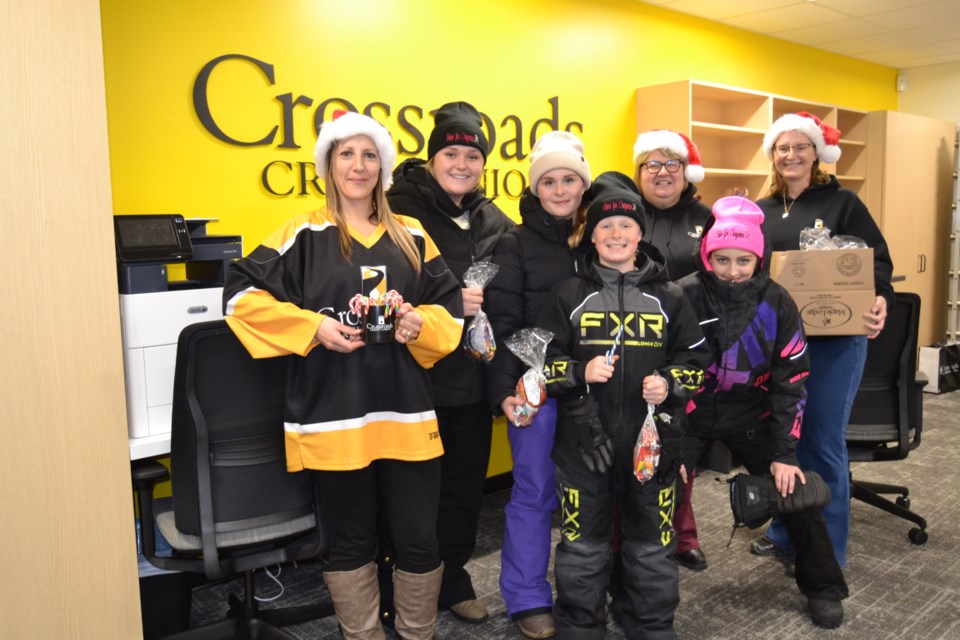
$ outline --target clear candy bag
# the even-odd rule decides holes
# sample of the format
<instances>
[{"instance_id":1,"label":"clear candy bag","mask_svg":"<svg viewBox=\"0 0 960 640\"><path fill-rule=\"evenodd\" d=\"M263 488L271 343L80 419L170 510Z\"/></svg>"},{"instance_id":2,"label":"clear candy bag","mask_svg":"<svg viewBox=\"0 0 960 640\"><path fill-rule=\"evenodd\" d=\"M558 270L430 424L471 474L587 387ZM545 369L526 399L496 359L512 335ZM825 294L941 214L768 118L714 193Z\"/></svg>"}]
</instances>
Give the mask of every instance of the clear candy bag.
<instances>
[{"instance_id":1,"label":"clear candy bag","mask_svg":"<svg viewBox=\"0 0 960 640\"><path fill-rule=\"evenodd\" d=\"M801 230L799 240L799 248L805 251L823 249L828 250L868 248L865 241L855 236L843 235L830 236L830 230L825 227L820 228L806 228Z\"/></svg>"},{"instance_id":2,"label":"clear candy bag","mask_svg":"<svg viewBox=\"0 0 960 640\"><path fill-rule=\"evenodd\" d=\"M661 446L654 414L656 405L648 403L648 410L634 447L633 458L634 475L641 484L645 483L654 477L659 463Z\"/></svg>"},{"instance_id":3,"label":"clear candy bag","mask_svg":"<svg viewBox=\"0 0 960 640\"><path fill-rule=\"evenodd\" d=\"M481 308L468 326L464 343L464 350L470 356L478 360L488 363L494 358L496 350L496 344L492 328L485 312Z\"/></svg>"},{"instance_id":4,"label":"clear candy bag","mask_svg":"<svg viewBox=\"0 0 960 640\"><path fill-rule=\"evenodd\" d=\"M523 404L514 411L514 416L507 416L516 427L529 426L547 397L543 370L546 358L547 346L553 337L553 332L534 327L520 330L506 339L505 344L522 362L530 367L518 381L514 394L523 400Z\"/></svg>"},{"instance_id":5,"label":"clear candy bag","mask_svg":"<svg viewBox=\"0 0 960 640\"><path fill-rule=\"evenodd\" d=\"M464 344L464 349L467 354L476 359L489 363L494 357L496 349L496 344L492 328L488 317L481 308L474 317L467 329ZM468 288L485 288L497 273L499 267L495 263L487 262L478 262L470 266L464 274L464 282Z\"/></svg>"}]
</instances>

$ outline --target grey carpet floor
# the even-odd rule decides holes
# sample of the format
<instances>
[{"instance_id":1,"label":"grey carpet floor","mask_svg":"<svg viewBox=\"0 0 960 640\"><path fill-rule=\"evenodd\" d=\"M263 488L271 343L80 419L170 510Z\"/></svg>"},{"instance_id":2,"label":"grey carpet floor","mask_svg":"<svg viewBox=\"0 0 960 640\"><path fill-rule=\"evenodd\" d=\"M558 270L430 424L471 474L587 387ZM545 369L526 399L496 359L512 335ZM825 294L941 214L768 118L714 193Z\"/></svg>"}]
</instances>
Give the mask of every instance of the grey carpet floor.
<instances>
[{"instance_id":1,"label":"grey carpet floor","mask_svg":"<svg viewBox=\"0 0 960 640\"><path fill-rule=\"evenodd\" d=\"M845 571L850 590L843 627L833 631L818 629L809 621L805 600L778 562L750 555L746 549L761 531L737 530L731 542L731 518L724 474L705 472L698 478L694 493L694 505L702 546L709 560L709 569L696 573L681 568L681 601L674 626L681 639L751 640L825 638L875 640L960 638L960 488L954 474L960 459L960 392L936 396L925 394L923 443L905 461L857 464L853 467L854 478L908 485L913 509L928 520L929 541L922 546L910 543L907 533L914 525L858 501L853 502L848 565ZM506 492L486 498L475 556L468 565L476 590L491 612L490 620L480 625L466 625L444 611L438 616L438 640L482 640L522 638L506 615L497 584ZM290 606L314 602L327 596L316 563L283 568L284 596L267 606ZM192 620L196 625L223 617L227 592L240 590L239 580L204 586L194 592ZM285 628L297 638L318 640L340 638L334 617ZM277 591L276 585L258 573L258 588L263 596ZM611 622L607 638L624 638L622 631Z\"/></svg>"}]
</instances>

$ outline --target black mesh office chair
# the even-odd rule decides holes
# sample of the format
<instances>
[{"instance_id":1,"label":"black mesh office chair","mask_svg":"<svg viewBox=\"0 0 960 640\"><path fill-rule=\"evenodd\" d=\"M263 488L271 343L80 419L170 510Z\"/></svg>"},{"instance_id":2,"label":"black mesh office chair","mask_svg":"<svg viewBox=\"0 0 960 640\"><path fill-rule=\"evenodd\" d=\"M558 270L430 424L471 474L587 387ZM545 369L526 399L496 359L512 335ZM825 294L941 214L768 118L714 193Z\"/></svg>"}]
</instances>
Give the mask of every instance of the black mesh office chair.
<instances>
[{"instance_id":1,"label":"black mesh office chair","mask_svg":"<svg viewBox=\"0 0 960 640\"><path fill-rule=\"evenodd\" d=\"M171 557L157 556L154 526L141 526L144 554L148 561L162 569L203 573L210 581L243 573L244 592L242 601L232 596L229 616L223 622L171 636L184 639L217 638L289 639L293 637L275 627L333 614L330 603L284 609L258 610L254 595L253 571L280 563L318 558L325 549L326 540L317 522L318 507L309 473L287 473L285 466L283 412L287 363L285 358L253 360L230 330L224 320L188 325L180 334L177 350L171 440L173 508L161 512L152 499L152 485L166 477L166 470L154 461L138 461L134 466L134 482L142 523L154 522L174 551Z\"/></svg>"},{"instance_id":2,"label":"black mesh office chair","mask_svg":"<svg viewBox=\"0 0 960 640\"><path fill-rule=\"evenodd\" d=\"M918 330L920 311L920 298L915 293L896 293L895 307L889 312L884 329L876 339L868 341L868 350L863 379L855 398L846 438L850 461L887 461L903 459L920 444L922 429L922 388L928 383L925 377L917 372ZM851 496L918 525L909 531L909 539L917 545L927 542L926 520L910 510L909 491L908 487L854 480L851 473ZM898 495L895 502L883 497L882 493Z\"/></svg>"}]
</instances>

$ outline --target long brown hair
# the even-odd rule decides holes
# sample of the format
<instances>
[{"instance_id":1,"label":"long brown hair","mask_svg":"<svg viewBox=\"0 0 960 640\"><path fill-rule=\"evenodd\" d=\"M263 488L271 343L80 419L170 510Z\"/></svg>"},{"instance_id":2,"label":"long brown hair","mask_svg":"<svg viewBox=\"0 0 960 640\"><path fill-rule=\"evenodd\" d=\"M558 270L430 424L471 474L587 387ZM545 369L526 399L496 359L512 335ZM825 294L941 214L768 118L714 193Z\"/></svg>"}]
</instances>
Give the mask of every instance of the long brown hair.
<instances>
[{"instance_id":1,"label":"long brown hair","mask_svg":"<svg viewBox=\"0 0 960 640\"><path fill-rule=\"evenodd\" d=\"M774 197L780 197L785 193L786 186L781 179L774 164L772 172L770 190L767 196ZM819 160L815 160L811 169L811 179L810 184L826 184L830 182L830 175L819 167Z\"/></svg>"},{"instance_id":2,"label":"long brown hair","mask_svg":"<svg viewBox=\"0 0 960 640\"><path fill-rule=\"evenodd\" d=\"M578 208L573 221L573 228L571 234L568 238L567 242L570 249L577 249L583 241L583 236L586 224L586 217L588 204L582 196L580 205Z\"/></svg>"},{"instance_id":3,"label":"long brown hair","mask_svg":"<svg viewBox=\"0 0 960 640\"><path fill-rule=\"evenodd\" d=\"M776 169L776 153L774 148L773 154L774 158L772 165L771 185L768 196L773 197L782 197L786 189L786 186L781 179L779 174ZM819 158L815 158L811 167L810 184L826 184L830 182L830 175L821 169ZM773 147L776 147L777 141L788 131L783 131L773 143ZM806 134L800 131L805 137L810 138ZM813 144L813 139L809 141ZM815 145L814 149L816 153Z\"/></svg>"},{"instance_id":4,"label":"long brown hair","mask_svg":"<svg viewBox=\"0 0 960 640\"><path fill-rule=\"evenodd\" d=\"M403 253L418 276L420 272L420 255L412 235L400 222L389 206L383 186L382 172L378 171L378 177L372 196L373 211L370 217L371 223L382 223L388 235ZM340 249L344 260L349 263L352 256L352 241L342 208L341 198L333 176L333 157L341 141L336 141L327 152L325 177L327 209L333 217L338 229Z\"/></svg>"}]
</instances>

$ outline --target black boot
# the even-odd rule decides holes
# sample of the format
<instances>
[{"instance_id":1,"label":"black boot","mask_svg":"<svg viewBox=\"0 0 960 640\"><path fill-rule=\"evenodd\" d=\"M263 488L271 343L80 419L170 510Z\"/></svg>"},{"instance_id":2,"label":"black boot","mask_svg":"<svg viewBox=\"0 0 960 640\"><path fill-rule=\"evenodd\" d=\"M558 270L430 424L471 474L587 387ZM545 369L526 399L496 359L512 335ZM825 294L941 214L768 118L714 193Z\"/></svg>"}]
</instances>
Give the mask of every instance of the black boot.
<instances>
[{"instance_id":1,"label":"black boot","mask_svg":"<svg viewBox=\"0 0 960 640\"><path fill-rule=\"evenodd\" d=\"M828 629L834 629L839 627L842 622L844 613L843 604L839 601L808 598L808 604L810 611L811 618L816 626Z\"/></svg>"}]
</instances>

